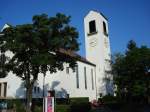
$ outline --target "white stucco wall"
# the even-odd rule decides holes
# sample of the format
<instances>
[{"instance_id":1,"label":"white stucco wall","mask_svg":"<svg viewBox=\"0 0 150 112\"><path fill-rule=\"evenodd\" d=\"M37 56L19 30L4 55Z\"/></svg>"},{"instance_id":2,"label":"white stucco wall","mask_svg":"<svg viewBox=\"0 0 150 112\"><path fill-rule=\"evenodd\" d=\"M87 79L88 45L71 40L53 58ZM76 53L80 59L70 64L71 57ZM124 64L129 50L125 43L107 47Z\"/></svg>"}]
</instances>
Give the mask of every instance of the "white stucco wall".
<instances>
[{"instance_id":1,"label":"white stucco wall","mask_svg":"<svg viewBox=\"0 0 150 112\"><path fill-rule=\"evenodd\" d=\"M76 72L73 72L72 69L69 69L69 74L66 74L66 70L57 72L56 74L50 75L52 76L47 75L46 79L46 83L49 84L49 89L54 89L59 92L63 92L63 91L70 95L70 97L89 97L91 99L95 99L96 97L96 89L92 90L91 74L90 70L93 69L93 71L95 67L92 66L81 62L78 62L78 68L79 72L78 70L79 76L79 88L77 88L76 76ZM87 69L86 73L87 77L87 89L85 89L85 84L84 79L85 81L84 74L84 67L88 68ZM55 85L54 88L51 88L53 84ZM94 83L95 81L95 74L94 76Z\"/></svg>"},{"instance_id":2,"label":"white stucco wall","mask_svg":"<svg viewBox=\"0 0 150 112\"><path fill-rule=\"evenodd\" d=\"M89 97L90 101L94 99L96 99L96 95L95 76L95 70L94 72L95 66L89 65L78 61L79 79L79 88L77 88L76 76L76 70L74 73L73 71L70 67L69 70L69 74L66 73L66 67L68 67L68 65L67 64L63 65L65 66L63 71L58 71L57 73L51 74L48 71L45 79L45 96L48 90L55 90L56 92L56 96L59 97L66 97L66 94L69 94L70 97ZM25 90L23 81L19 78L14 75L16 74L10 73L9 74L7 77L1 79L0 82L0 83L5 82L7 82L7 97L12 98L24 98L25 96ZM39 93L35 93L33 88L33 97L42 97L43 95L43 74L39 74L38 80L36 81L35 86L40 88L40 92ZM84 70L83 72L85 66L86 67L87 85L87 89L85 89L85 83ZM93 69L94 74L93 75L94 85L94 89L92 89L91 73L91 69Z\"/></svg>"}]
</instances>

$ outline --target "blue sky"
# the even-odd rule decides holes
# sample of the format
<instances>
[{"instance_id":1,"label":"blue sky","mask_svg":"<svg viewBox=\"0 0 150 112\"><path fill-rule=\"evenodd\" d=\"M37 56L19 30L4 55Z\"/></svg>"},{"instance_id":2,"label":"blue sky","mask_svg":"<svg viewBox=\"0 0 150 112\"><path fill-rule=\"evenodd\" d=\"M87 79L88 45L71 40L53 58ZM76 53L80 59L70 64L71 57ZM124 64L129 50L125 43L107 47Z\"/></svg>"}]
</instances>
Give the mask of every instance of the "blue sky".
<instances>
[{"instance_id":1,"label":"blue sky","mask_svg":"<svg viewBox=\"0 0 150 112\"><path fill-rule=\"evenodd\" d=\"M121 52L125 51L127 42L132 39L136 41L139 46L142 45L146 45L150 48L150 0L0 0L0 29L6 23L8 23L14 25L21 24L30 23L33 15L38 14L46 13L50 16L54 16L57 12L65 13L67 15L71 15L72 19L71 20L71 24L76 27L79 33L79 40L81 44L79 53L83 56L85 56L84 40L84 34L83 19L86 14L91 10L96 10L101 12L108 18L109 22L109 33L111 48L112 53Z\"/></svg>"}]
</instances>

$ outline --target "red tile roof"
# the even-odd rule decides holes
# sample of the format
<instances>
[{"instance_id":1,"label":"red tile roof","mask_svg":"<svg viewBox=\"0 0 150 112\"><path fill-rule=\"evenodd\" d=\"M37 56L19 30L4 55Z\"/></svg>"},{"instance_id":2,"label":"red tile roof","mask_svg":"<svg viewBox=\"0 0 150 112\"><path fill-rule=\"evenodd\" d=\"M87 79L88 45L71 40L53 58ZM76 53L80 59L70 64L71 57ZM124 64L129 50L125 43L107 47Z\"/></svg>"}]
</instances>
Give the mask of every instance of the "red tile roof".
<instances>
[{"instance_id":1,"label":"red tile roof","mask_svg":"<svg viewBox=\"0 0 150 112\"><path fill-rule=\"evenodd\" d=\"M90 65L95 66L97 66L86 59L86 58L81 56L75 52L74 52L70 50L60 49L59 52L74 58L77 59L77 60Z\"/></svg>"}]
</instances>

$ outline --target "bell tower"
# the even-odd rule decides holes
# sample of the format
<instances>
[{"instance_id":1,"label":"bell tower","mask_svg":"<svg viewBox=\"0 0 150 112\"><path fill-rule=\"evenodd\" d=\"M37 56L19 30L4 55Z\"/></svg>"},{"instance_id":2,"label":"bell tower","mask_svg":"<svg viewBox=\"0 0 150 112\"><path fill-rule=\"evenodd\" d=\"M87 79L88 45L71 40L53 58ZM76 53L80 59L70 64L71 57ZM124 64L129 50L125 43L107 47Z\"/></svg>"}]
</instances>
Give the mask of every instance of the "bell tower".
<instances>
[{"instance_id":1,"label":"bell tower","mask_svg":"<svg viewBox=\"0 0 150 112\"><path fill-rule=\"evenodd\" d=\"M96 80L97 92L97 96L104 95L108 93L108 90L111 89L107 87L107 83L106 79L111 75L106 71L110 71L111 67L110 66L111 57L110 46L109 40L108 27L108 21L106 17L103 14L96 11L91 11L85 16L84 21L85 39L86 58L88 60L96 65Z\"/></svg>"}]
</instances>

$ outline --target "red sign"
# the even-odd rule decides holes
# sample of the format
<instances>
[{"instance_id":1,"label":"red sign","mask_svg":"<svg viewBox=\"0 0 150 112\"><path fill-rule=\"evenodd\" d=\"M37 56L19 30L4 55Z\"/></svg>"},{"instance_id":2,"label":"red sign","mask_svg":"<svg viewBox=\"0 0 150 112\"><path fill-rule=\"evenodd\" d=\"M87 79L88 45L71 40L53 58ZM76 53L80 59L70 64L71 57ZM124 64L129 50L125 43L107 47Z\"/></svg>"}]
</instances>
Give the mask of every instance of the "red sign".
<instances>
[{"instance_id":1,"label":"red sign","mask_svg":"<svg viewBox=\"0 0 150 112\"><path fill-rule=\"evenodd\" d=\"M47 97L47 112L52 112L52 97Z\"/></svg>"},{"instance_id":2,"label":"red sign","mask_svg":"<svg viewBox=\"0 0 150 112\"><path fill-rule=\"evenodd\" d=\"M44 102L44 112L54 112L54 97L45 97Z\"/></svg>"}]
</instances>

